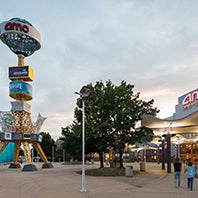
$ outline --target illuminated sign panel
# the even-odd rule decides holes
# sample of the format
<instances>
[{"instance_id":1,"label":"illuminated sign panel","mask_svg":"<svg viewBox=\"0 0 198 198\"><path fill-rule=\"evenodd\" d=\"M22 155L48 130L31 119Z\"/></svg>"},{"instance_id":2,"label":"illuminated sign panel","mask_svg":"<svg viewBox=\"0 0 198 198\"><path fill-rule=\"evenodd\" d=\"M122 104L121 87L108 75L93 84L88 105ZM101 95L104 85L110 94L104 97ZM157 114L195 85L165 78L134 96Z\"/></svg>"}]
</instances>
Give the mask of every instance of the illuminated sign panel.
<instances>
[{"instance_id":1,"label":"illuminated sign panel","mask_svg":"<svg viewBox=\"0 0 198 198\"><path fill-rule=\"evenodd\" d=\"M7 45L9 43L5 41L6 36L10 33L13 33L13 36L17 36L15 35L19 34L19 36L24 35L26 35L32 39L35 39L33 40L37 41L37 45L38 45L36 50L40 49L41 45L40 46L41 40L40 35L38 31L32 26L28 25L30 24L20 22L18 21L5 21L0 24L0 37L5 44ZM24 44L27 48L27 46L31 46L29 41L29 43L26 46L24 42ZM23 40L25 40L24 38ZM31 41L32 43L32 40Z\"/></svg>"},{"instance_id":2,"label":"illuminated sign panel","mask_svg":"<svg viewBox=\"0 0 198 198\"><path fill-rule=\"evenodd\" d=\"M9 79L11 80L20 79L24 81L33 81L34 77L33 69L28 65L26 66L19 66L9 67Z\"/></svg>"},{"instance_id":3,"label":"illuminated sign panel","mask_svg":"<svg viewBox=\"0 0 198 198\"><path fill-rule=\"evenodd\" d=\"M194 106L198 106L198 89L194 90L180 97L179 98L179 104L183 104L182 105L184 109L188 108L188 109L193 107Z\"/></svg>"}]
</instances>

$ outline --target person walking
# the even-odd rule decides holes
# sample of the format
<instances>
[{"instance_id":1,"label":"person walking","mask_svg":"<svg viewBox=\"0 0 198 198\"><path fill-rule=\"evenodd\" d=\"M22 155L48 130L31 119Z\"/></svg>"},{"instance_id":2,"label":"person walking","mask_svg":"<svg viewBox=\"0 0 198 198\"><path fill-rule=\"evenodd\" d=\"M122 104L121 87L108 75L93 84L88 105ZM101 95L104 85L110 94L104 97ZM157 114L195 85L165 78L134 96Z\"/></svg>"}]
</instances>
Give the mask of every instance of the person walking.
<instances>
[{"instance_id":1,"label":"person walking","mask_svg":"<svg viewBox=\"0 0 198 198\"><path fill-rule=\"evenodd\" d=\"M194 176L196 175L195 166L191 163L193 162L189 161L185 169L184 173L188 172L187 173L187 185L188 187L192 192L193 188L193 184Z\"/></svg>"},{"instance_id":2,"label":"person walking","mask_svg":"<svg viewBox=\"0 0 198 198\"><path fill-rule=\"evenodd\" d=\"M179 187L180 187L180 182L181 174L181 170L182 164L180 163L178 158L177 158L173 165L174 165L174 184L176 188Z\"/></svg>"}]
</instances>

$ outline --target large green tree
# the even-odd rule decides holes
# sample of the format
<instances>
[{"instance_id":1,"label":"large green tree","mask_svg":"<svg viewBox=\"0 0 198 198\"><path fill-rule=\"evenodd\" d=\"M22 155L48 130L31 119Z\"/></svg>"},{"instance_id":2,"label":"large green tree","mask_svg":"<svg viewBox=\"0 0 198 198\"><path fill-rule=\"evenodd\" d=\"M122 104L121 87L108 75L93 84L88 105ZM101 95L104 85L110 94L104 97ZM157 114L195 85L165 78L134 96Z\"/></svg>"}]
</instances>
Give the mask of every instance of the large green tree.
<instances>
[{"instance_id":1,"label":"large green tree","mask_svg":"<svg viewBox=\"0 0 198 198\"><path fill-rule=\"evenodd\" d=\"M85 102L85 116L86 114L85 125L86 129L85 130L86 135L85 136L85 150L86 154L93 152L97 152L100 156L101 166L103 166L103 152L106 152L110 144L110 140L107 140L111 137L106 133L109 133L110 125L109 127L108 121L112 103L112 101L110 101L111 97L105 96L110 94L112 89L111 84L106 86L101 82L97 82L94 89L92 85L88 85L92 90L91 94ZM79 152L79 148L81 151L82 139L82 100L79 98L77 101L77 106L74 112L74 117L75 119L72 124L62 129L62 133L63 137L60 139L64 141L63 145L66 151L71 155L77 157L77 155L82 155ZM103 111L104 107L106 109Z\"/></svg>"},{"instance_id":2,"label":"large green tree","mask_svg":"<svg viewBox=\"0 0 198 198\"><path fill-rule=\"evenodd\" d=\"M123 167L123 162L122 158L126 145L133 144L137 142L149 141L153 135L152 130L144 127L137 129L137 124L141 119L141 117L144 113L154 115L159 112L158 108L153 108L154 99L147 102L139 99L140 93L134 94L133 90L134 86L126 83L125 81L122 81L120 85L114 87L114 107L111 112L112 128L114 138L113 145L114 148L119 154L120 167Z\"/></svg>"},{"instance_id":3,"label":"large green tree","mask_svg":"<svg viewBox=\"0 0 198 198\"><path fill-rule=\"evenodd\" d=\"M115 97L114 86L111 82L112 81L107 81L105 85L102 81L98 81L95 85L96 86L90 85L92 91L90 95L86 104L86 119L87 137L87 141L90 145L94 145L94 149L93 152L97 152L99 154L100 160L100 167L104 166L103 158L104 160L104 153L108 151L108 149L112 146L112 142L114 142L113 132L112 128L113 126L112 113L116 106L114 102Z\"/></svg>"},{"instance_id":4,"label":"large green tree","mask_svg":"<svg viewBox=\"0 0 198 198\"><path fill-rule=\"evenodd\" d=\"M99 153L100 159L100 167L104 167L103 157L103 153L107 152L109 148L113 147L120 155L120 167L123 167L122 158L123 153L126 145L144 141L148 140L153 135L152 131L144 127L137 130L136 127L137 122L141 120L141 116L145 113L155 115L159 110L153 106L155 100L151 100L147 102L139 99L140 93L134 94L133 90L134 86L126 83L125 81L122 81L120 85L117 86L113 85L111 81L107 81L105 84L101 81L97 81L95 85L89 84L88 87L92 90L90 95L85 103L85 125L86 129L85 140L85 149L86 153L95 152ZM77 106L74 113L75 119L73 123L69 128L69 136L65 136L63 129L61 134L66 138L65 142L71 144L72 139L76 141L81 137L82 111L82 102L80 98L77 101ZM66 127L64 131L67 131Z\"/></svg>"}]
</instances>

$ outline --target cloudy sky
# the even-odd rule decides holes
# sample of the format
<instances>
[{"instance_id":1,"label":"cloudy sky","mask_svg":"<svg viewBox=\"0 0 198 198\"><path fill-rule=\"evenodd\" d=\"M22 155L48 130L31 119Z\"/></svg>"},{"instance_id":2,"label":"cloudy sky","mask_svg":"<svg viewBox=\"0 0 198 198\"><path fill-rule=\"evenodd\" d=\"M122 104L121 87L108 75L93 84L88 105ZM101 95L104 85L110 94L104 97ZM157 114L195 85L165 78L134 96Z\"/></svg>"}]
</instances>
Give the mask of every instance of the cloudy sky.
<instances>
[{"instance_id":1,"label":"cloudy sky","mask_svg":"<svg viewBox=\"0 0 198 198\"><path fill-rule=\"evenodd\" d=\"M22 18L27 20L41 33L42 45L41 49L25 59L25 63L30 65L34 69L35 77L33 84L33 100L29 102L32 106L31 111L32 120L35 121L38 113L47 118L41 130L49 133L56 139L61 135L61 128L73 122L73 111L75 107L77 96L74 92L79 91L83 85L90 83L95 84L96 81L104 81L111 80L115 85L119 85L123 79L128 83L135 85L134 92L140 92L141 99L146 100L154 99L156 108L157 107L161 110L157 117L164 118L170 116L174 113L178 97L198 87L197 79L198 75L198 0L76 0L36 0L32 1L28 0L21 0L17 2L14 0L1 1L0 12L0 23L9 20L14 17ZM12 66L17 65L17 56L11 52L7 46L0 42L0 110L11 110L9 91L8 66Z\"/></svg>"}]
</instances>

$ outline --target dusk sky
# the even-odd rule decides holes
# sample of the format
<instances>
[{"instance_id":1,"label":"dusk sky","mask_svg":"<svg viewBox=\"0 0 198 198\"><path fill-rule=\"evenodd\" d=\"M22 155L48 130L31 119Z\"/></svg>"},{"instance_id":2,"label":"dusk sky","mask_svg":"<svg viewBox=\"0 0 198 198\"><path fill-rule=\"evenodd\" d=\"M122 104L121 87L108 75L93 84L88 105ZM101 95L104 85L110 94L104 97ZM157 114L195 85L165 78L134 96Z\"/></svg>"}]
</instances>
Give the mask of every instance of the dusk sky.
<instances>
[{"instance_id":1,"label":"dusk sky","mask_svg":"<svg viewBox=\"0 0 198 198\"><path fill-rule=\"evenodd\" d=\"M110 79L114 85L119 85L123 80L130 84L135 85L134 92L140 92L140 98L147 101L151 99L155 100L154 106L161 110L157 117L164 118L171 116L175 111L175 107L178 97L198 87L197 77L198 73L198 0L192 0L73 0L33 0L35 1L23 0L17 1L13 0L1 1L0 12L0 23L15 17L23 18L30 22L40 32L41 38L41 49L25 59L25 64L30 65L34 70L34 81L31 83L33 87L33 100L27 103L31 104L31 112L32 120L35 121L38 113L47 118L43 126L41 131L49 132L52 137L56 139L61 136L61 128L71 124L73 120L73 113L78 96L73 93L79 91L82 86L90 83L94 84L101 79L104 83ZM10 101L14 101L9 96L9 91L8 66L17 66L17 56L2 42L0 42L0 110L5 111L11 108Z\"/></svg>"}]
</instances>

